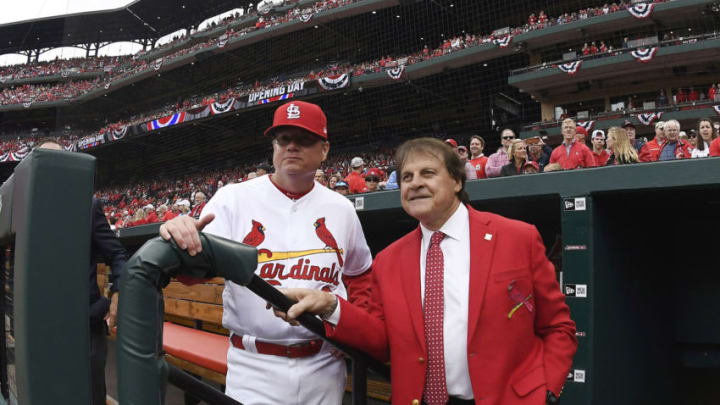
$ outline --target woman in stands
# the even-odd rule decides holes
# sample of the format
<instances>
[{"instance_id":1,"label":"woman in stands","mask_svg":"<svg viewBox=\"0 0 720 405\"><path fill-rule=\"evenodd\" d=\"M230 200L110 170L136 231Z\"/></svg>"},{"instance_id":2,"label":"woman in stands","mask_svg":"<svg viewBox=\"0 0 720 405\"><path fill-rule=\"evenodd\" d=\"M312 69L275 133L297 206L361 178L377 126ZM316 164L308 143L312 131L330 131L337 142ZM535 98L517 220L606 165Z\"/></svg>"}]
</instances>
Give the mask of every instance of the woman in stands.
<instances>
[{"instance_id":1,"label":"woman in stands","mask_svg":"<svg viewBox=\"0 0 720 405\"><path fill-rule=\"evenodd\" d=\"M708 118L701 118L698 122L697 136L696 141L696 146L691 155L692 158L700 158L709 156L710 146L713 140L717 138L717 135L714 129L712 121Z\"/></svg>"},{"instance_id":2,"label":"woman in stands","mask_svg":"<svg viewBox=\"0 0 720 405\"><path fill-rule=\"evenodd\" d=\"M611 153L606 165L628 164L637 163L639 162L638 154L632 145L626 131L624 129L617 127L611 127L608 131L607 146Z\"/></svg>"},{"instance_id":3,"label":"woman in stands","mask_svg":"<svg viewBox=\"0 0 720 405\"><path fill-rule=\"evenodd\" d=\"M509 163L502 167L500 174L502 176L513 176L523 173L523 169L527 160L526 142L520 139L516 139L511 142L508 152Z\"/></svg>"}]
</instances>

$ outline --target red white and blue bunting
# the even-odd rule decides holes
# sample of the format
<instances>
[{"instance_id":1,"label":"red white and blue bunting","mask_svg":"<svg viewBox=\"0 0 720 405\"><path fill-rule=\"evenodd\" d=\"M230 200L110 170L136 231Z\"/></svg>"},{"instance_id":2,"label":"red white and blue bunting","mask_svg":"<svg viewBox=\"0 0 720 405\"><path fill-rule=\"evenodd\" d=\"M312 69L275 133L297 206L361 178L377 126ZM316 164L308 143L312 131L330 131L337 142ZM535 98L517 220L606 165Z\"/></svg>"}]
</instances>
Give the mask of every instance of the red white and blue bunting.
<instances>
[{"instance_id":1,"label":"red white and blue bunting","mask_svg":"<svg viewBox=\"0 0 720 405\"><path fill-rule=\"evenodd\" d=\"M305 23L307 23L312 19L313 15L312 13L307 13L305 14L301 14L300 16L300 20Z\"/></svg>"},{"instance_id":2,"label":"red white and blue bunting","mask_svg":"<svg viewBox=\"0 0 720 405\"><path fill-rule=\"evenodd\" d=\"M327 90L335 90L347 87L350 83L350 75L344 73L340 75L333 75L325 77L318 79L318 83L322 89Z\"/></svg>"},{"instance_id":3,"label":"red white and blue bunting","mask_svg":"<svg viewBox=\"0 0 720 405\"><path fill-rule=\"evenodd\" d=\"M714 108L713 109L716 113L716 114L720 115L720 105L716 105L712 107Z\"/></svg>"},{"instance_id":4,"label":"red white and blue bunting","mask_svg":"<svg viewBox=\"0 0 720 405\"><path fill-rule=\"evenodd\" d=\"M154 61L153 66L154 70L160 70L160 69L162 66L163 62L163 58L159 58Z\"/></svg>"},{"instance_id":5,"label":"red white and blue bunting","mask_svg":"<svg viewBox=\"0 0 720 405\"><path fill-rule=\"evenodd\" d=\"M179 124L183 122L185 117L185 112L180 112L182 113L177 113L151 121L147 123L147 130L150 131Z\"/></svg>"},{"instance_id":6,"label":"red white and blue bunting","mask_svg":"<svg viewBox=\"0 0 720 405\"><path fill-rule=\"evenodd\" d=\"M394 80L399 80L402 76L405 70L405 66L403 65L398 65L398 66L392 69L390 69L386 71L389 77Z\"/></svg>"},{"instance_id":7,"label":"red white and blue bunting","mask_svg":"<svg viewBox=\"0 0 720 405\"><path fill-rule=\"evenodd\" d=\"M654 57L658 51L658 47L654 47L648 48L637 49L631 52L631 55L639 62L643 63L647 63L651 61Z\"/></svg>"},{"instance_id":8,"label":"red white and blue bunting","mask_svg":"<svg viewBox=\"0 0 720 405\"><path fill-rule=\"evenodd\" d=\"M643 124L648 126L653 125L656 121L660 120L663 114L662 112L657 112L659 113L645 113L637 115L638 120Z\"/></svg>"},{"instance_id":9,"label":"red white and blue bunting","mask_svg":"<svg viewBox=\"0 0 720 405\"><path fill-rule=\"evenodd\" d=\"M499 38L493 39L493 43L497 46L501 48L505 48L509 46L512 41L513 37L513 36L508 34L502 38Z\"/></svg>"},{"instance_id":10,"label":"red white and blue bunting","mask_svg":"<svg viewBox=\"0 0 720 405\"><path fill-rule=\"evenodd\" d=\"M30 108L32 104L32 101L26 101L28 102L23 102L22 104L24 108Z\"/></svg>"},{"instance_id":11,"label":"red white and blue bunting","mask_svg":"<svg viewBox=\"0 0 720 405\"><path fill-rule=\"evenodd\" d=\"M639 19L643 19L647 18L652 14L654 7L654 3L639 3L641 4L636 4L628 8L628 12L634 17Z\"/></svg>"},{"instance_id":12,"label":"red white and blue bunting","mask_svg":"<svg viewBox=\"0 0 720 405\"><path fill-rule=\"evenodd\" d=\"M9 160L12 161L19 161L26 157L29 153L29 150L25 149L24 151L12 152L10 152L10 155Z\"/></svg>"},{"instance_id":13,"label":"red white and blue bunting","mask_svg":"<svg viewBox=\"0 0 720 405\"><path fill-rule=\"evenodd\" d=\"M577 60L579 61L570 62L558 65L557 66L561 71L570 75L574 75L579 69L582 62L581 60Z\"/></svg>"},{"instance_id":14,"label":"red white and blue bunting","mask_svg":"<svg viewBox=\"0 0 720 405\"><path fill-rule=\"evenodd\" d=\"M110 83L109 81L105 83L104 86L104 87L106 90L110 88L111 86L111 81Z\"/></svg>"},{"instance_id":15,"label":"red white and blue bunting","mask_svg":"<svg viewBox=\"0 0 720 405\"><path fill-rule=\"evenodd\" d=\"M121 139L126 135L127 131L127 127L123 127L120 129L115 129L111 130L111 137L113 141L116 141Z\"/></svg>"},{"instance_id":16,"label":"red white and blue bunting","mask_svg":"<svg viewBox=\"0 0 720 405\"><path fill-rule=\"evenodd\" d=\"M232 109L235 99L230 97L227 101L223 102L215 102L211 104L211 108L212 112L213 115L220 114L230 111Z\"/></svg>"},{"instance_id":17,"label":"red white and blue bunting","mask_svg":"<svg viewBox=\"0 0 720 405\"><path fill-rule=\"evenodd\" d=\"M577 126L583 127L586 131L586 132L590 133L594 127L595 123L595 121L587 121L583 122L577 122Z\"/></svg>"}]
</instances>

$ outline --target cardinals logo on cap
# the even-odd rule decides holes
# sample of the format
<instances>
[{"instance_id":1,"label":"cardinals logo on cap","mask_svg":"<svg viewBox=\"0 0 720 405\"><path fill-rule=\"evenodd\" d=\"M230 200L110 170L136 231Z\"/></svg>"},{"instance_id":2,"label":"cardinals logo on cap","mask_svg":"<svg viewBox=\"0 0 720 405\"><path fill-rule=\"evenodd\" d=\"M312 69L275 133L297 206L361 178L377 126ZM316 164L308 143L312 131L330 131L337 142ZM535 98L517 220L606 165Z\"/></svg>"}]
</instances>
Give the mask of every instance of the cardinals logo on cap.
<instances>
[{"instance_id":1,"label":"cardinals logo on cap","mask_svg":"<svg viewBox=\"0 0 720 405\"><path fill-rule=\"evenodd\" d=\"M293 103L287 107L287 119L298 119L302 116L300 114L300 110L299 106L298 106Z\"/></svg>"}]
</instances>

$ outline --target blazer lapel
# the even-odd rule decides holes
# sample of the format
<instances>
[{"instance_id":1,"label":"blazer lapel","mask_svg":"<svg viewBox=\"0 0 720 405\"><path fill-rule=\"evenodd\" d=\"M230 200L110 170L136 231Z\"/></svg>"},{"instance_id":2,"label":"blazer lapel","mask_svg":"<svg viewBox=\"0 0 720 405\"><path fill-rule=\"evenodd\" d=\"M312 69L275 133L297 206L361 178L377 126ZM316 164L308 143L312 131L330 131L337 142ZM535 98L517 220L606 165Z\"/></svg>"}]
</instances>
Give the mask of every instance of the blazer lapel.
<instances>
[{"instance_id":1,"label":"blazer lapel","mask_svg":"<svg viewBox=\"0 0 720 405\"><path fill-rule=\"evenodd\" d=\"M470 235L470 286L468 320L468 342L471 341L478 323L483 304L497 238L497 232L490 225L490 221L486 216L468 206L469 213Z\"/></svg>"},{"instance_id":2,"label":"blazer lapel","mask_svg":"<svg viewBox=\"0 0 720 405\"><path fill-rule=\"evenodd\" d=\"M422 238L422 232L419 226L411 236L406 247L407 252L405 257L409 258L404 266L401 267L402 284L411 319L416 335L421 346L424 352L426 350L424 332L423 313L421 297L420 278L420 257Z\"/></svg>"}]
</instances>

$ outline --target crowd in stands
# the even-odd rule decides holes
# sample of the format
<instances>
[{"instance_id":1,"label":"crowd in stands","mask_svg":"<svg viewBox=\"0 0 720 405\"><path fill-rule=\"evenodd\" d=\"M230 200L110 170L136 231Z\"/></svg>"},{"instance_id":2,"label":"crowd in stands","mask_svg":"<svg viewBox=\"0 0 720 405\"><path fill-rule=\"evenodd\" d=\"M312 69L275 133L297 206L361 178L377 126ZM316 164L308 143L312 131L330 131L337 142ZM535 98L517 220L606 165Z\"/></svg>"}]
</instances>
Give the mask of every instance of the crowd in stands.
<instances>
[{"instance_id":1,"label":"crowd in stands","mask_svg":"<svg viewBox=\"0 0 720 405\"><path fill-rule=\"evenodd\" d=\"M64 72L71 73L101 73L125 62L130 57L126 56L117 56L115 57L100 57L84 58L62 59L57 58L53 61L41 62L34 62L3 67L0 67L0 77L3 81L24 79L28 79L61 74Z\"/></svg>"},{"instance_id":2,"label":"crowd in stands","mask_svg":"<svg viewBox=\"0 0 720 405\"><path fill-rule=\"evenodd\" d=\"M617 165L720 156L720 123L704 118L699 120L696 127L686 133L675 120L656 123L654 139L636 138L634 125L628 120L620 127L594 131L590 134L571 119L566 119L562 126L563 142L554 148L546 144L540 137L519 139L511 129L504 129L500 134L501 148L488 156L484 155L485 139L475 134L470 138L467 146L447 138L446 143L455 150L466 168L466 178L470 180ZM259 163L223 170L208 170L176 177L140 181L122 186L114 186L98 191L96 196L104 201L106 214L112 226L116 228L130 227L168 220L179 215L199 216L206 201L222 186L249 180L272 172L272 167L265 161ZM392 148L369 153L337 155L328 159L316 173L315 178L319 186L328 187L344 195L368 193L399 188Z\"/></svg>"}]
</instances>

